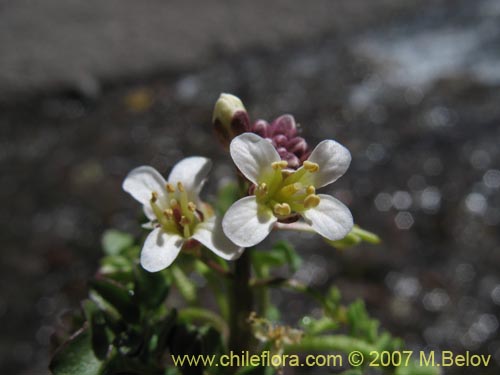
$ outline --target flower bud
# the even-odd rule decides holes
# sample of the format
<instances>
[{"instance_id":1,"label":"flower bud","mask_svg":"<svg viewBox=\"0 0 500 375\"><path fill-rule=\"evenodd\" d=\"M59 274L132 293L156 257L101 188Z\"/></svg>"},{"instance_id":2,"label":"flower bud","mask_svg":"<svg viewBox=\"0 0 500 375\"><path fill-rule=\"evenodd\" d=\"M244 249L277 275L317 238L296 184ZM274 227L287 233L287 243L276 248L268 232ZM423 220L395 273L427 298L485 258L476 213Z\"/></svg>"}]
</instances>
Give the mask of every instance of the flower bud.
<instances>
[{"instance_id":1,"label":"flower bud","mask_svg":"<svg viewBox=\"0 0 500 375\"><path fill-rule=\"evenodd\" d=\"M294 117L290 115L286 114L279 117L272 122L271 125L273 136L280 134L280 135L284 135L288 138L294 138L297 134L297 126Z\"/></svg>"},{"instance_id":2,"label":"flower bud","mask_svg":"<svg viewBox=\"0 0 500 375\"><path fill-rule=\"evenodd\" d=\"M221 94L214 107L212 122L216 133L219 139L224 146L227 146L233 138L241 134L250 130L250 121L246 110L243 104L239 98L233 95L232 94Z\"/></svg>"}]
</instances>

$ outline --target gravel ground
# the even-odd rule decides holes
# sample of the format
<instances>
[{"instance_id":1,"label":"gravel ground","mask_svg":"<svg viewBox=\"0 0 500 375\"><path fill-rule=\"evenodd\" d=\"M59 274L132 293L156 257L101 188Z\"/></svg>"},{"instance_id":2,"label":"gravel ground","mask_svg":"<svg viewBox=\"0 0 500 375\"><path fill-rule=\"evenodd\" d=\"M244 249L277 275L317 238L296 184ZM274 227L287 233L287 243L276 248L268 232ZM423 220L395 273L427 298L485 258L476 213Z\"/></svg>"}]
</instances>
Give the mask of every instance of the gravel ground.
<instances>
[{"instance_id":1,"label":"gravel ground","mask_svg":"<svg viewBox=\"0 0 500 375\"><path fill-rule=\"evenodd\" d=\"M332 187L332 192L351 207L357 223L380 234L385 242L376 248L363 246L344 252L334 251L315 238L292 236L307 262L296 276L321 288L336 282L348 301L363 296L371 312L392 332L405 338L412 348L436 348L493 354L495 362L487 369L448 369L445 374L498 374L500 359L499 313L500 309L500 192L500 106L500 53L494 48L500 41L500 6L498 1L441 1L430 7L414 8L406 3L381 2L371 8L373 2L358 0L335 15L341 21L332 25L307 7L302 16L315 21L308 34L285 32L277 39L238 40L231 52L209 45L196 45L189 61L180 59L171 65L164 58L153 58L156 42L142 48L139 36L131 50L150 51L142 66L121 56L125 66L114 70L118 62L102 41L102 49L95 52L106 68L80 61L91 84L74 84L74 71L67 67L54 70L55 76L44 76L43 69L25 77L7 74L13 61L32 61L40 55L27 49L0 60L3 103L0 108L1 223L0 241L2 245L0 305L0 369L7 374L45 374L50 337L63 311L77 307L86 290L85 280L93 273L100 255L99 238L104 229L113 227L137 233L138 206L119 188L124 175L135 166L147 163L166 173L177 159L194 153L212 157L218 163L206 191L209 196L231 169L229 158L212 139L210 124L212 106L221 91L240 95L252 116L271 119L282 113L293 113L311 144L332 137L350 148L354 160L347 174ZM291 323L309 306L293 296L277 294L273 297L290 313L285 319ZM20 18L21 6L7 1L3 8ZM244 12L246 22L261 21L260 12ZM197 34L205 34L203 27L190 20L190 27L175 22L172 27L199 28ZM77 37L85 31L67 26L63 33ZM77 61L76 48L68 46L67 61ZM159 14L149 30L154 35L163 16ZM81 16L88 26L105 21ZM0 32L0 48L5 48L6 33ZM42 18L45 7L28 2L18 2L40 8ZM69 22L62 6L60 22ZM53 78L68 71L72 78ZM268 27L288 28L280 21ZM128 20L123 9L117 18ZM300 30L311 28L297 21ZM89 28L89 41L96 30ZM265 36L271 29L260 29ZM62 44L53 48L61 53ZM179 6L185 13L191 8Z\"/></svg>"}]
</instances>

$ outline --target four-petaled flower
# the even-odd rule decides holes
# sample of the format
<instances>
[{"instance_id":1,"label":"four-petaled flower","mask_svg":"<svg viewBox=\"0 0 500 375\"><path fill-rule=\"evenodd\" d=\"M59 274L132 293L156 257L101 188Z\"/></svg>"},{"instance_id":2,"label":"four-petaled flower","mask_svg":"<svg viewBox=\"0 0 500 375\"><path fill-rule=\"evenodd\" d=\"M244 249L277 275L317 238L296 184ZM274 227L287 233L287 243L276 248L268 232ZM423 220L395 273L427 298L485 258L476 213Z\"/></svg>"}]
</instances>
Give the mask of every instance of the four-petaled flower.
<instances>
[{"instance_id":1,"label":"four-petaled flower","mask_svg":"<svg viewBox=\"0 0 500 375\"><path fill-rule=\"evenodd\" d=\"M233 161L245 177L254 184L254 195L242 198L233 204L226 213L222 222L223 230L232 242L243 247L254 246L263 240L271 231L276 222L287 222L299 215L320 235L330 240L337 240L346 236L353 227L353 218L348 208L338 200L329 195L316 194L316 189L326 186L341 177L349 167L351 156L347 149L333 140L327 140L320 142L298 170L288 169L288 162L283 160L270 142L253 133L245 133L233 139L230 146L230 151Z\"/></svg>"},{"instance_id":2,"label":"four-petaled flower","mask_svg":"<svg viewBox=\"0 0 500 375\"><path fill-rule=\"evenodd\" d=\"M164 179L153 167L143 166L136 168L130 172L123 182L123 189L130 194L143 205L144 212L150 221L149 227L154 228L146 239L142 249L140 261L142 266L148 271L153 272L159 271L169 266L176 258L186 242L196 240L219 256L227 260L234 260L241 255L242 249L227 239L222 230L220 221L214 214L210 206L200 200L199 193L203 185L211 166L210 160L202 157L189 157L182 160L174 166L168 178L168 184Z\"/></svg>"}]
</instances>

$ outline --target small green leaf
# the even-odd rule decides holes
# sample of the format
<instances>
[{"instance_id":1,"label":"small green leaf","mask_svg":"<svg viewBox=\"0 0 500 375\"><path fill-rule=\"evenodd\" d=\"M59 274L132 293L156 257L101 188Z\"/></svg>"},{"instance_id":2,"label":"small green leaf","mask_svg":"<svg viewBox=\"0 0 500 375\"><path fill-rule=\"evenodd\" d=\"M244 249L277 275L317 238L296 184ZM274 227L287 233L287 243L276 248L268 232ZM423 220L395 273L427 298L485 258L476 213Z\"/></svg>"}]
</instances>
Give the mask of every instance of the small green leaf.
<instances>
[{"instance_id":1,"label":"small green leaf","mask_svg":"<svg viewBox=\"0 0 500 375\"><path fill-rule=\"evenodd\" d=\"M97 292L102 298L116 309L126 321L133 323L137 323L139 319L139 308L134 298L133 294L114 281L102 278L92 280L90 283L91 288Z\"/></svg>"},{"instance_id":2,"label":"small green leaf","mask_svg":"<svg viewBox=\"0 0 500 375\"><path fill-rule=\"evenodd\" d=\"M303 328L308 334L312 335L316 335L339 328L339 324L330 318L325 316L319 319L315 319L307 316L302 319L301 324Z\"/></svg>"},{"instance_id":3,"label":"small green leaf","mask_svg":"<svg viewBox=\"0 0 500 375\"><path fill-rule=\"evenodd\" d=\"M190 303L195 302L197 297L196 288L194 284L186 275L181 268L175 265L170 266L171 273L172 271L173 280L175 284L184 298Z\"/></svg>"},{"instance_id":4,"label":"small green leaf","mask_svg":"<svg viewBox=\"0 0 500 375\"><path fill-rule=\"evenodd\" d=\"M118 255L124 250L133 245L134 239L132 235L116 230L112 229L105 232L102 238L102 245L104 252L108 255Z\"/></svg>"},{"instance_id":5,"label":"small green leaf","mask_svg":"<svg viewBox=\"0 0 500 375\"><path fill-rule=\"evenodd\" d=\"M90 332L86 326L73 335L62 347L60 347L54 356L49 366L50 369L54 375L96 375L100 374L103 366L103 363L94 354L91 344Z\"/></svg>"},{"instance_id":6,"label":"small green leaf","mask_svg":"<svg viewBox=\"0 0 500 375\"><path fill-rule=\"evenodd\" d=\"M239 189L237 183L231 182L224 185L220 190L219 188L216 206L218 213L224 214L228 209L235 201L239 199Z\"/></svg>"},{"instance_id":7,"label":"small green leaf","mask_svg":"<svg viewBox=\"0 0 500 375\"><path fill-rule=\"evenodd\" d=\"M154 309L160 306L165 300L168 295L170 287L170 280L165 272L158 272L152 273L145 270L140 266L135 267L135 295L138 301L140 301L147 309Z\"/></svg>"},{"instance_id":8,"label":"small green leaf","mask_svg":"<svg viewBox=\"0 0 500 375\"><path fill-rule=\"evenodd\" d=\"M106 322L105 318L103 314L99 309L95 302L90 300L84 300L82 303L82 307L84 311L86 318L89 323L89 333L91 336L91 341L93 350L96 357L102 360L106 358L109 348L109 339L106 330Z\"/></svg>"},{"instance_id":9,"label":"small green leaf","mask_svg":"<svg viewBox=\"0 0 500 375\"><path fill-rule=\"evenodd\" d=\"M297 253L294 247L289 243L285 241L280 241L275 243L272 250L273 252L277 252L281 251L283 253L292 273L295 273L299 268L302 263L302 259L300 257Z\"/></svg>"},{"instance_id":10,"label":"small green leaf","mask_svg":"<svg viewBox=\"0 0 500 375\"><path fill-rule=\"evenodd\" d=\"M440 374L439 368L437 367L432 367L420 366L419 362L411 361L408 366L401 366L397 368L396 369L394 373L396 375L436 375Z\"/></svg>"},{"instance_id":11,"label":"small green leaf","mask_svg":"<svg viewBox=\"0 0 500 375\"><path fill-rule=\"evenodd\" d=\"M285 241L280 241L275 244L271 250L265 251L252 251L252 260L254 267L255 267L259 277L267 277L268 269L272 267L279 267L286 264L290 267L290 271L293 273L297 271L301 264L302 260L292 245Z\"/></svg>"},{"instance_id":12,"label":"small green leaf","mask_svg":"<svg viewBox=\"0 0 500 375\"><path fill-rule=\"evenodd\" d=\"M154 329L158 336L157 341L155 352L156 356L161 356L165 352L168 345L170 336L177 319L177 310L174 309L170 311L168 315L164 317L161 321L156 324Z\"/></svg>"}]
</instances>

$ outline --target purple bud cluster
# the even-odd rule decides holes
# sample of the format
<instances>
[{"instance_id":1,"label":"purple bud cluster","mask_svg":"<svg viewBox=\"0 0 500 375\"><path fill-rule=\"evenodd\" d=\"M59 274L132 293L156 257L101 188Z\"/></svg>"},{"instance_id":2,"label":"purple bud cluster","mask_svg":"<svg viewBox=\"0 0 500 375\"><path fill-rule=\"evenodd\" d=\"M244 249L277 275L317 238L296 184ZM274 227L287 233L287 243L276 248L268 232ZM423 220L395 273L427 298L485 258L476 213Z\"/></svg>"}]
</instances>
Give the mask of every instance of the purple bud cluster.
<instances>
[{"instance_id":1,"label":"purple bud cluster","mask_svg":"<svg viewBox=\"0 0 500 375\"><path fill-rule=\"evenodd\" d=\"M257 134L262 137L269 140L277 150L282 160L288 161L288 168L296 169L300 167L305 159L306 160L310 153L307 143L304 138L298 136L298 130L297 125L293 116L285 114L277 118L269 124L266 120L258 120L251 126L250 131Z\"/></svg>"}]
</instances>

